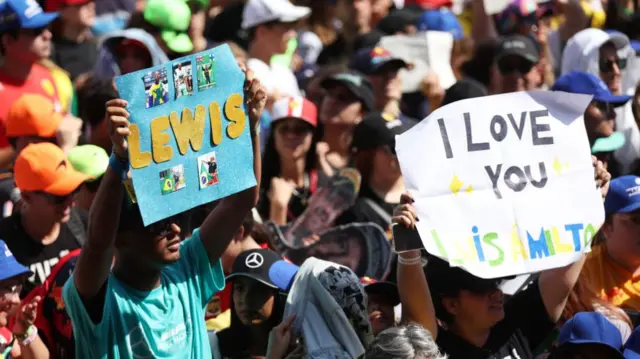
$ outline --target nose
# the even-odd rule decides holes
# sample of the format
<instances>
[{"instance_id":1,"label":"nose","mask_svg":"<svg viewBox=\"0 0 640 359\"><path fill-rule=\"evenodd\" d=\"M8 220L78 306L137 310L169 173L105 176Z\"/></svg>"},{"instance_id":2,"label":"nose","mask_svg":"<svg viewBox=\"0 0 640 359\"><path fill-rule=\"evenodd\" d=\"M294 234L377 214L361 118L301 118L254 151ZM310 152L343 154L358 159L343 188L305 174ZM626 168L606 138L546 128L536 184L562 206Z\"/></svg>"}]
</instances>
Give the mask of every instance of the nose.
<instances>
[{"instance_id":1,"label":"nose","mask_svg":"<svg viewBox=\"0 0 640 359\"><path fill-rule=\"evenodd\" d=\"M174 223L171 223L170 228L171 233L178 235L181 233L181 228L178 224Z\"/></svg>"},{"instance_id":2,"label":"nose","mask_svg":"<svg viewBox=\"0 0 640 359\"><path fill-rule=\"evenodd\" d=\"M612 73L615 75L620 75L621 72L619 67L618 64L619 63L614 62L612 65Z\"/></svg>"},{"instance_id":3,"label":"nose","mask_svg":"<svg viewBox=\"0 0 640 359\"><path fill-rule=\"evenodd\" d=\"M6 304L9 304L13 306L18 305L20 304L20 300L19 293L10 293L12 294L7 294L4 300Z\"/></svg>"},{"instance_id":4,"label":"nose","mask_svg":"<svg viewBox=\"0 0 640 359\"><path fill-rule=\"evenodd\" d=\"M52 38L52 33L49 29L45 29L42 33L41 35L44 40L51 40Z\"/></svg>"}]
</instances>

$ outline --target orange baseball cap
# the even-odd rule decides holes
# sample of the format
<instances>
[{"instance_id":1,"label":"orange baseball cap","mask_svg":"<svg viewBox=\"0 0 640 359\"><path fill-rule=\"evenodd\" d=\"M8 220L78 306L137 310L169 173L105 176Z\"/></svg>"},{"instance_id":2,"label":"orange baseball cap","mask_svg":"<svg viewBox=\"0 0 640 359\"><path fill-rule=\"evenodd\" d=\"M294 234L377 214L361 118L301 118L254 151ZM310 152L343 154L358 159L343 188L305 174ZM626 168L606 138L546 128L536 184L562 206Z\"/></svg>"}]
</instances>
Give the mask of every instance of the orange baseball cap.
<instances>
[{"instance_id":1,"label":"orange baseball cap","mask_svg":"<svg viewBox=\"0 0 640 359\"><path fill-rule=\"evenodd\" d=\"M24 94L10 106L6 118L6 135L10 138L32 136L46 138L52 138L56 136L57 129L62 119L62 115L55 111L54 103L49 99L42 95L38 94Z\"/></svg>"},{"instance_id":2,"label":"orange baseball cap","mask_svg":"<svg viewBox=\"0 0 640 359\"><path fill-rule=\"evenodd\" d=\"M44 143L31 144L21 151L16 159L14 167L14 175L16 186L22 191L28 192L39 191L58 196L65 196L70 194L76 190L81 184L92 177L75 170L68 160L63 151L57 146L51 143L43 142Z\"/></svg>"}]
</instances>

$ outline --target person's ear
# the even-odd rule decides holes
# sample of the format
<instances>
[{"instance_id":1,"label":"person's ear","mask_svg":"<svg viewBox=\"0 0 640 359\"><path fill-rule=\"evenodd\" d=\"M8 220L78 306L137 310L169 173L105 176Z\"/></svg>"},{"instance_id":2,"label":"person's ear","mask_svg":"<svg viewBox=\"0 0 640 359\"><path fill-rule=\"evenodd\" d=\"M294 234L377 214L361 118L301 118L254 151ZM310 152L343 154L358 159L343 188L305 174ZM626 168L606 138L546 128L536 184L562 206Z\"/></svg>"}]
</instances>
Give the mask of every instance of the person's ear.
<instances>
[{"instance_id":1,"label":"person's ear","mask_svg":"<svg viewBox=\"0 0 640 359\"><path fill-rule=\"evenodd\" d=\"M450 315L455 317L458 314L459 310L459 304L457 299L452 297L445 297L443 298L442 299L442 303L444 308Z\"/></svg>"},{"instance_id":2,"label":"person's ear","mask_svg":"<svg viewBox=\"0 0 640 359\"><path fill-rule=\"evenodd\" d=\"M240 226L236 232L234 236L233 241L239 242L243 240L245 236L244 235L245 231L243 226Z\"/></svg>"}]
</instances>

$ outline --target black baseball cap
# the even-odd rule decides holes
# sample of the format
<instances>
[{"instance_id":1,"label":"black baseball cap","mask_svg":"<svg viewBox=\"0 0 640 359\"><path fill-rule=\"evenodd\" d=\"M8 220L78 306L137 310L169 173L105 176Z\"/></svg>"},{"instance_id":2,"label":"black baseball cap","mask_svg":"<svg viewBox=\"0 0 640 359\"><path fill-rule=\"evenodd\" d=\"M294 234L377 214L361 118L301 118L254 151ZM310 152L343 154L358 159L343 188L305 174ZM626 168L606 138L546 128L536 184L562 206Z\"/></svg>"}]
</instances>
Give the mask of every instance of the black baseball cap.
<instances>
[{"instance_id":1,"label":"black baseball cap","mask_svg":"<svg viewBox=\"0 0 640 359\"><path fill-rule=\"evenodd\" d=\"M486 293L493 290L499 289L501 284L507 280L515 278L515 276L488 279L477 277L461 268L457 267L451 267L448 262L437 257L431 256L426 267L427 280L428 280L432 293L441 296L454 296L458 294L460 290L467 290L476 293Z\"/></svg>"},{"instance_id":2,"label":"black baseball cap","mask_svg":"<svg viewBox=\"0 0 640 359\"><path fill-rule=\"evenodd\" d=\"M331 76L322 81L321 86L326 90L330 90L337 85L343 85L360 100L366 111L372 111L374 108L374 95L371 83L361 74L355 71L346 71Z\"/></svg>"},{"instance_id":3,"label":"black baseball cap","mask_svg":"<svg viewBox=\"0 0 640 359\"><path fill-rule=\"evenodd\" d=\"M512 35L503 38L499 45L499 46L496 58L496 62L505 57L511 55L518 56L534 64L539 62L539 49L531 38L521 35Z\"/></svg>"},{"instance_id":4,"label":"black baseball cap","mask_svg":"<svg viewBox=\"0 0 640 359\"><path fill-rule=\"evenodd\" d=\"M228 281L239 276L247 277L260 282L274 289L279 289L285 291L289 290L294 278L298 271L299 267L282 259L280 255L275 252L268 249L254 249L243 252L237 256L233 264L231 274L225 278Z\"/></svg>"},{"instance_id":5,"label":"black baseball cap","mask_svg":"<svg viewBox=\"0 0 640 359\"><path fill-rule=\"evenodd\" d=\"M395 136L403 133L415 125L415 122L403 121L396 117L390 114L381 112L375 112L367 115L364 118L354 129L352 144L352 148L357 151L377 148L383 146L388 145L394 154L395 152Z\"/></svg>"},{"instance_id":6,"label":"black baseball cap","mask_svg":"<svg viewBox=\"0 0 640 359\"><path fill-rule=\"evenodd\" d=\"M394 307L401 303L401 301L398 288L396 284L391 282L385 281L376 281L375 279L368 277L364 277L359 280L364 286L365 291L368 295L377 294L382 296L389 300L389 303L393 304Z\"/></svg>"},{"instance_id":7,"label":"black baseball cap","mask_svg":"<svg viewBox=\"0 0 640 359\"><path fill-rule=\"evenodd\" d=\"M395 35L400 32L404 32L405 28L412 25L416 27L423 12L408 8L403 8L391 12L386 16L380 20L376 26L377 29L387 35Z\"/></svg>"},{"instance_id":8,"label":"black baseball cap","mask_svg":"<svg viewBox=\"0 0 640 359\"><path fill-rule=\"evenodd\" d=\"M488 94L487 88L484 85L477 81L469 78L465 78L458 81L448 89L446 91L441 106L444 106L454 102L466 99L487 96Z\"/></svg>"},{"instance_id":9,"label":"black baseball cap","mask_svg":"<svg viewBox=\"0 0 640 359\"><path fill-rule=\"evenodd\" d=\"M376 74L391 69L401 69L410 67L410 65L402 59L394 56L387 50L378 46L373 48L365 48L358 51L352 60L349 67L366 75Z\"/></svg>"}]
</instances>

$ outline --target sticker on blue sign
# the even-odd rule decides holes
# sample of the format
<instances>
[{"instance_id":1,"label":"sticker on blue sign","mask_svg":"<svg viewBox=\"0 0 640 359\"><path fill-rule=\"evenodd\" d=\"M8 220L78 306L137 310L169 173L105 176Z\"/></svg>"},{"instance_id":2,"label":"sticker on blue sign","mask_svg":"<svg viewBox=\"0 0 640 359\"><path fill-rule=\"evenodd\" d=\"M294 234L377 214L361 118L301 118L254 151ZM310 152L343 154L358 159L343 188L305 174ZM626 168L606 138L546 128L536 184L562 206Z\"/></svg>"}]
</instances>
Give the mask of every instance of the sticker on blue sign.
<instances>
[{"instance_id":1,"label":"sticker on blue sign","mask_svg":"<svg viewBox=\"0 0 640 359\"><path fill-rule=\"evenodd\" d=\"M128 102L128 108L131 134L128 139L132 181L136 198L145 226L193 208L231 195L256 185L253 169L253 155L249 120L245 109L243 87L245 76L226 44L204 52L177 59L164 64L115 78L120 97Z\"/></svg>"}]
</instances>

